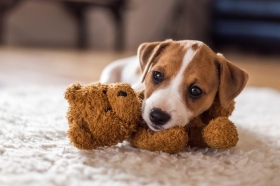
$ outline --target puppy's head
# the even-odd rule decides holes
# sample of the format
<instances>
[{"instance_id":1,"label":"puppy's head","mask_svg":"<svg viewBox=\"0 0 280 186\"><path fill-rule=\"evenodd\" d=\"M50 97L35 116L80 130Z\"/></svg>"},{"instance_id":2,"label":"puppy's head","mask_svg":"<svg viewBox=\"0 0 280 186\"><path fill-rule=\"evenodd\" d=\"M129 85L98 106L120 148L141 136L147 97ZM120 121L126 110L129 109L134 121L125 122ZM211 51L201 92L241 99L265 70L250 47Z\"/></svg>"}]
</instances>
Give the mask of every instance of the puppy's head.
<instances>
[{"instance_id":1,"label":"puppy's head","mask_svg":"<svg viewBox=\"0 0 280 186\"><path fill-rule=\"evenodd\" d=\"M178 41L167 40L163 42L144 43L139 46L138 51L138 55L143 75L142 81L145 81L145 99L142 106L142 116L152 130L161 130L176 126L184 126L193 118L199 115L209 108L212 104L216 95L218 95L222 106L226 108L229 104L243 89L248 79L248 74L244 71L231 63L220 54L215 54L208 46L201 42L188 40Z\"/></svg>"}]
</instances>

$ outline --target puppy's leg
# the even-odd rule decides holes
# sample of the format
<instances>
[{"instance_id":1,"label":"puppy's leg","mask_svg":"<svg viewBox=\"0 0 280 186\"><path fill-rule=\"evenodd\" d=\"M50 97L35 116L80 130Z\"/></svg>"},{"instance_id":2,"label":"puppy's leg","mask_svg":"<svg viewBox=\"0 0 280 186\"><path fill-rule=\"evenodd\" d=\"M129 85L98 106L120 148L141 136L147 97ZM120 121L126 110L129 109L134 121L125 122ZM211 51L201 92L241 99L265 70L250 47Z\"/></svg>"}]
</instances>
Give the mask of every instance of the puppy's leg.
<instances>
[{"instance_id":1,"label":"puppy's leg","mask_svg":"<svg viewBox=\"0 0 280 186\"><path fill-rule=\"evenodd\" d=\"M122 70L128 62L127 61L119 60L112 63L105 67L101 74L100 78L100 82L103 83L110 83L121 82L121 72Z\"/></svg>"},{"instance_id":2,"label":"puppy's leg","mask_svg":"<svg viewBox=\"0 0 280 186\"><path fill-rule=\"evenodd\" d=\"M138 62L136 56L132 56L134 57L130 57L118 60L111 63L107 66L104 69L100 77L100 82L102 83L106 83L125 82L133 84L132 83L134 82L130 82L134 79L136 68L135 68Z\"/></svg>"}]
</instances>

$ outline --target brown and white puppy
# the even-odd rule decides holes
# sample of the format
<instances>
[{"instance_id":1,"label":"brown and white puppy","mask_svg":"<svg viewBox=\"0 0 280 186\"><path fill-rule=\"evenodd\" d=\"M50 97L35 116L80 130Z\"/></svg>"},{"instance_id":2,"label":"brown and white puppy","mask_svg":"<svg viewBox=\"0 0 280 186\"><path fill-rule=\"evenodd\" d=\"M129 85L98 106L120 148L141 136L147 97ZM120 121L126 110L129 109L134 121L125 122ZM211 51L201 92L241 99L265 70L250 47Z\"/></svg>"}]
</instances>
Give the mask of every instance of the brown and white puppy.
<instances>
[{"instance_id":1,"label":"brown and white puppy","mask_svg":"<svg viewBox=\"0 0 280 186\"><path fill-rule=\"evenodd\" d=\"M157 131L169 128L175 126L184 126L193 118L199 115L210 108L216 96L218 95L221 105L226 108L229 104L244 88L248 79L247 73L230 62L221 54L216 54L205 44L199 41L186 40L180 41L167 40L162 42L144 43L139 46L138 51L138 57L127 58L113 63L104 69L100 79L101 82L127 82L132 84L137 89L145 88L145 97L142 107L142 114L143 118L151 129ZM142 78L140 82L139 71L139 67L142 71Z\"/></svg>"}]
</instances>

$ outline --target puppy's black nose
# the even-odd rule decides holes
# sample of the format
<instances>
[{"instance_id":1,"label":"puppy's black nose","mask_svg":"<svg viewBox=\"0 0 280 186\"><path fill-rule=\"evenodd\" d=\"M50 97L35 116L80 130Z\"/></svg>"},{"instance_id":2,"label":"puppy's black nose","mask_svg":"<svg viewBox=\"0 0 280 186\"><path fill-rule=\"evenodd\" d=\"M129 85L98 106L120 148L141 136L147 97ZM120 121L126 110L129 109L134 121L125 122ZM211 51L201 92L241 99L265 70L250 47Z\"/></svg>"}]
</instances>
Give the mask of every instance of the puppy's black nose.
<instances>
[{"instance_id":1,"label":"puppy's black nose","mask_svg":"<svg viewBox=\"0 0 280 186\"><path fill-rule=\"evenodd\" d=\"M169 121L171 117L168 113L165 112L158 108L155 108L151 110L150 115L150 119L154 124L159 125L163 125Z\"/></svg>"}]
</instances>

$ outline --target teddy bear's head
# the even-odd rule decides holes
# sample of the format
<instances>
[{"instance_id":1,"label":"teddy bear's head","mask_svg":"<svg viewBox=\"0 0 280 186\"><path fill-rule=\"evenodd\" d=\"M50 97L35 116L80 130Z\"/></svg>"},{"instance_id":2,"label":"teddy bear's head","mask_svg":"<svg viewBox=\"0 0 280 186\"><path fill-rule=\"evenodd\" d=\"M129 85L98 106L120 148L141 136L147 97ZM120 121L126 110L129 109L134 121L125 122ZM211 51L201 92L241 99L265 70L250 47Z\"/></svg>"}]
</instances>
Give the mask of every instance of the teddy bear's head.
<instances>
[{"instance_id":1,"label":"teddy bear's head","mask_svg":"<svg viewBox=\"0 0 280 186\"><path fill-rule=\"evenodd\" d=\"M137 93L133 90L129 84L121 83L108 84L94 83L82 86L79 82L68 86L65 92L65 97L69 104L69 108L67 114L69 125L68 135L73 144L80 149L91 149L103 146L111 146L128 139L131 134L135 129L137 124L141 118L141 103Z\"/></svg>"},{"instance_id":2,"label":"teddy bear's head","mask_svg":"<svg viewBox=\"0 0 280 186\"><path fill-rule=\"evenodd\" d=\"M136 93L129 84L123 83L106 84L96 83L89 84L84 86L79 83L74 83L66 89L65 94L65 98L68 100L70 109L68 110L75 110L80 116L84 115L89 119L91 118L91 114L94 113L95 116L109 112L113 112L117 117L126 122L133 122L137 121L141 115L141 104L139 99Z\"/></svg>"}]
</instances>

